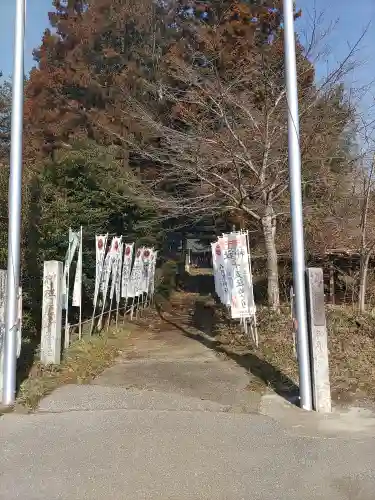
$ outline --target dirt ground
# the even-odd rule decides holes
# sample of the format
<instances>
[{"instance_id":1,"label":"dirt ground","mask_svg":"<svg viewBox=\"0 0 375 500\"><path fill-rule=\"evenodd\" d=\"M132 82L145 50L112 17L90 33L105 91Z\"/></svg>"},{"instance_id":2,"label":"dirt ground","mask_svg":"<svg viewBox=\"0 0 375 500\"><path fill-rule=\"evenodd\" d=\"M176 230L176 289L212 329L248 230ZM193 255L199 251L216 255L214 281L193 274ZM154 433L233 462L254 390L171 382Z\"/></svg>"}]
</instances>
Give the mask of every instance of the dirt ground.
<instances>
[{"instance_id":1,"label":"dirt ground","mask_svg":"<svg viewBox=\"0 0 375 500\"><path fill-rule=\"evenodd\" d=\"M285 307L280 314L271 313L266 307L260 307L257 313L258 329L260 342L258 349L249 337L242 332L238 323L229 319L223 307L215 302L212 296L196 293L176 292L168 302L164 302L161 308L177 321L181 321L202 331L212 340L211 347L220 355L227 356L243 366L253 375L251 384L253 389L263 391L268 388L282 395L293 397L298 391L298 368L293 347L292 325L289 308ZM339 307L327 307L327 320L331 391L334 404L342 406L354 405L375 408L375 318L369 315L359 316L351 308Z\"/></svg>"}]
</instances>

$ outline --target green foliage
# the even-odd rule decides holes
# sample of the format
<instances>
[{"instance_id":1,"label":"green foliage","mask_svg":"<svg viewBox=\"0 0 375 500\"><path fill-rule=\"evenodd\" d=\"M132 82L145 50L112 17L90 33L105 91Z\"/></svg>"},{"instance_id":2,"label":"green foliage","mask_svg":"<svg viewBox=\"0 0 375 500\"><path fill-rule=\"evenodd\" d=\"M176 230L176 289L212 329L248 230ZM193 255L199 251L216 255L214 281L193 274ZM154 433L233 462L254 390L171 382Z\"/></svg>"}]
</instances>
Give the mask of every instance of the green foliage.
<instances>
[{"instance_id":1,"label":"green foliage","mask_svg":"<svg viewBox=\"0 0 375 500\"><path fill-rule=\"evenodd\" d=\"M32 73L26 89L25 116L25 175L23 227L23 281L26 311L32 311L28 325L37 327L41 305L42 266L44 260L63 260L67 249L69 227L76 231L83 225L84 251L84 285L87 307L91 307L95 266L94 233L122 234L127 241L135 241L136 245L162 248L163 237L171 227L187 227L198 232L211 226L208 239L233 223L249 227L247 208L263 217L265 201L274 200L274 213L287 214L286 101L278 98L284 90L284 65L280 0L193 3L193 7L177 2L166 9L163 2L123 0L117 1L54 0L55 13L51 17L53 32L47 31L35 56L40 67ZM349 162L354 139L350 129L352 115L346 104L344 88L332 84L329 90L317 95L313 68L299 42L297 48L300 90L304 192L306 204L314 206L313 218L306 213L307 232L316 240L317 211L323 214L347 188L342 172ZM0 159L9 149L10 103L10 84L5 83L0 86ZM0 167L0 202L3 207L0 219L0 261L6 264L7 202L8 169ZM159 270L158 293L168 296L175 287L179 264L182 269L185 262L166 261ZM290 244L288 221L278 216L279 251ZM267 177L260 186L261 176L247 166L262 168L267 157ZM329 240L323 216L319 220L323 240ZM267 153L269 117L272 113L271 144ZM224 223L216 224L210 218L225 218ZM218 112L208 96L221 105ZM200 177L194 174L197 164ZM237 186L239 171L241 175L238 191ZM229 198L224 196L231 185ZM200 227L202 212L206 216Z\"/></svg>"},{"instance_id":2,"label":"green foliage","mask_svg":"<svg viewBox=\"0 0 375 500\"><path fill-rule=\"evenodd\" d=\"M24 291L26 310L31 310L35 316L33 323L37 329L40 312L43 264L44 260L64 260L68 245L68 235L69 227L77 231L83 226L83 285L87 312L91 311L95 272L95 234L123 235L126 241L136 241L144 235L134 228L134 224L147 214L132 201L132 195L127 192L128 174L119 161L117 161L111 151L92 143L76 144L70 150L58 152L54 161L47 161L41 170L34 177L28 191L28 216L25 222Z\"/></svg>"},{"instance_id":3,"label":"green foliage","mask_svg":"<svg viewBox=\"0 0 375 500\"><path fill-rule=\"evenodd\" d=\"M69 227L84 227L85 233L93 235L97 232L122 230L127 227L129 209L124 202L124 195L126 178L122 173L119 166L110 155L106 154L103 149L95 145L83 148L76 147L71 151L62 153L56 162L48 164L39 177L39 183L42 188L41 195L41 220L44 236L41 241L41 246L44 250L44 258L48 258L51 246L55 255L57 246L59 255L65 252L64 242Z\"/></svg>"}]
</instances>

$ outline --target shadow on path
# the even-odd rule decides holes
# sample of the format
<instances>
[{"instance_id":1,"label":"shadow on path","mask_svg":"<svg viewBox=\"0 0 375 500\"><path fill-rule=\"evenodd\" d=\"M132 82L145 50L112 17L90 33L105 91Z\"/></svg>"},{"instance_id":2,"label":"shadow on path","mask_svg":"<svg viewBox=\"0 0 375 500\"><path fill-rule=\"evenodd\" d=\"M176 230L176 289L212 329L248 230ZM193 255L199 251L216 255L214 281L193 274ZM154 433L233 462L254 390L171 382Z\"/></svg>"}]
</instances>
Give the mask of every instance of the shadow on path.
<instances>
[{"instance_id":1,"label":"shadow on path","mask_svg":"<svg viewBox=\"0 0 375 500\"><path fill-rule=\"evenodd\" d=\"M214 293L214 279L212 274L199 274L195 275L193 274L183 273L179 278L179 283L180 288L189 293L197 293L204 296L209 294Z\"/></svg>"},{"instance_id":2,"label":"shadow on path","mask_svg":"<svg viewBox=\"0 0 375 500\"><path fill-rule=\"evenodd\" d=\"M205 334L199 333L192 333L186 326L179 324L165 316L158 305L156 305L157 312L162 320L174 327L183 333L183 335L199 342L217 353L224 354L264 383L278 394L291 402L298 401L299 388L293 381L279 370L266 361L254 354L249 352L245 354L237 354L226 349L226 345L212 338L208 338Z\"/></svg>"},{"instance_id":3,"label":"shadow on path","mask_svg":"<svg viewBox=\"0 0 375 500\"><path fill-rule=\"evenodd\" d=\"M16 393L18 394L22 384L29 376L34 363L36 354L39 346L39 342L35 337L27 338L27 342L23 341L21 348L21 352L20 357L17 361L16 387Z\"/></svg>"}]
</instances>

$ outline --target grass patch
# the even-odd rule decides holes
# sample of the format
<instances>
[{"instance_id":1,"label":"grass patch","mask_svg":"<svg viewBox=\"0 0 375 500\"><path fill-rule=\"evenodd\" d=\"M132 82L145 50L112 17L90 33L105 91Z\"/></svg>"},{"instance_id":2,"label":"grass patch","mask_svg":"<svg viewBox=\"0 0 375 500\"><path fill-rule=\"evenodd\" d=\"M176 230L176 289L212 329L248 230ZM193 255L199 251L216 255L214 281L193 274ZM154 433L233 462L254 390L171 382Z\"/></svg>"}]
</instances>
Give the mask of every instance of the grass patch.
<instances>
[{"instance_id":1,"label":"grass patch","mask_svg":"<svg viewBox=\"0 0 375 500\"><path fill-rule=\"evenodd\" d=\"M298 367L293 347L291 322L287 309L280 314L276 314L262 306L257 312L257 317L259 341L259 348L255 346L251 339L241 331L238 322L232 320L227 317L226 311L221 310L219 314L220 318L215 327L215 334L220 342L233 354L241 357L243 366L255 376L253 383L258 389L269 387L281 394L294 393L298 390Z\"/></svg>"},{"instance_id":2,"label":"grass patch","mask_svg":"<svg viewBox=\"0 0 375 500\"><path fill-rule=\"evenodd\" d=\"M89 337L83 340L74 342L63 354L61 365L54 365L44 366L39 361L35 361L30 371L28 376L22 383L20 387L16 404L25 407L29 410L33 410L37 408L39 401L58 387L65 384L85 384L97 376L107 367L111 365L122 349L126 344L129 334L129 330L123 328L111 332L107 335Z\"/></svg>"},{"instance_id":3,"label":"grass patch","mask_svg":"<svg viewBox=\"0 0 375 500\"><path fill-rule=\"evenodd\" d=\"M375 402L375 388L374 384L375 374L375 319L371 314L360 315L351 308L339 307L328 308L327 318L330 358L330 372L332 395L334 399L343 403L357 401L366 401Z\"/></svg>"},{"instance_id":4,"label":"grass patch","mask_svg":"<svg viewBox=\"0 0 375 500\"><path fill-rule=\"evenodd\" d=\"M209 268L202 268L190 266L189 273L190 275L195 276L203 275L206 276L208 275L213 276L213 269Z\"/></svg>"}]
</instances>

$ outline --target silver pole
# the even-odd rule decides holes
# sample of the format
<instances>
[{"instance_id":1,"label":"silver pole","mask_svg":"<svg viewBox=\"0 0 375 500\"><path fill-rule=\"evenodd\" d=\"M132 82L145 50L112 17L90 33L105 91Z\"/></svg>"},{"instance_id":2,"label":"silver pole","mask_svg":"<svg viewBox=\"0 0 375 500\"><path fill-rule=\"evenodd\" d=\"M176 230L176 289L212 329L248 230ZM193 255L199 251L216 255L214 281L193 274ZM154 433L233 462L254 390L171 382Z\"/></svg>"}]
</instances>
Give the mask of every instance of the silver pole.
<instances>
[{"instance_id":1,"label":"silver pole","mask_svg":"<svg viewBox=\"0 0 375 500\"><path fill-rule=\"evenodd\" d=\"M22 186L22 162L23 110L24 76L24 46L25 24L26 0L16 0L16 11L14 45L14 61L12 81L11 143L9 193L8 259L6 312L5 323L4 363L3 384L3 404L9 406L13 405L15 401L16 379L17 335L18 323L18 301L20 274L20 253Z\"/></svg>"},{"instance_id":2,"label":"silver pole","mask_svg":"<svg viewBox=\"0 0 375 500\"><path fill-rule=\"evenodd\" d=\"M79 264L81 267L81 271L80 269L81 274L80 293L79 317L79 340L81 340L82 336L82 277L83 279L82 273L82 269L83 249L83 229L81 225L80 230L80 240L81 250L80 254L81 258L81 262Z\"/></svg>"},{"instance_id":3,"label":"silver pole","mask_svg":"<svg viewBox=\"0 0 375 500\"><path fill-rule=\"evenodd\" d=\"M296 317L298 325L298 353L300 398L301 408L312 411L312 398L311 371L309 351L309 339L307 321L305 278L305 265L303 219L301 179L301 158L299 136L298 93L294 25L294 17L293 0L283 0L284 22L285 64L288 110L288 143L290 187L290 202L292 233L292 247L293 277L295 296Z\"/></svg>"}]
</instances>

